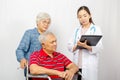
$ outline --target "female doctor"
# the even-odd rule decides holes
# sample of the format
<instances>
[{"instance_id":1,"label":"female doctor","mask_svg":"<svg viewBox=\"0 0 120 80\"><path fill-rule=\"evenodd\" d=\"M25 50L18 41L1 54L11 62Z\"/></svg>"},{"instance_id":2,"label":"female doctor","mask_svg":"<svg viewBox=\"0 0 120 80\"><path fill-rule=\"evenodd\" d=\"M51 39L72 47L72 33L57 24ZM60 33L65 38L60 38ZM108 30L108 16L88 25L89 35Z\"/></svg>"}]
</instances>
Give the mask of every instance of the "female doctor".
<instances>
[{"instance_id":1,"label":"female doctor","mask_svg":"<svg viewBox=\"0 0 120 80\"><path fill-rule=\"evenodd\" d=\"M82 42L79 41L81 37L81 35L102 35L100 28L93 23L92 19L91 14L87 6L82 6L78 9L77 13L77 17L80 23L80 27L77 27L75 30L71 39L68 43L68 50L72 52L73 54L73 62L77 65L79 66L79 70L82 72L82 77L86 80L97 80L98 64L98 57L100 52L102 48L102 41L100 40L97 44L96 46L89 46L85 43L88 41ZM87 49L77 49L77 46L81 46L85 48ZM78 75L78 79L77 77L78 80L82 80L80 75L79 77Z\"/></svg>"}]
</instances>

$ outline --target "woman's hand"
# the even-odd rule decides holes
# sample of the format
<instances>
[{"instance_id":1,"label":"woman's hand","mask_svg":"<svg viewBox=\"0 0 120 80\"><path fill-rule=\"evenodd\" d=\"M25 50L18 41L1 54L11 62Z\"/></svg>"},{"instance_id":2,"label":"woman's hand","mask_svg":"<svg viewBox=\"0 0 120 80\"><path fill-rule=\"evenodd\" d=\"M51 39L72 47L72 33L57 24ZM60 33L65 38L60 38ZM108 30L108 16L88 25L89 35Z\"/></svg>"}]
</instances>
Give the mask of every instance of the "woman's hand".
<instances>
[{"instance_id":1,"label":"woman's hand","mask_svg":"<svg viewBox=\"0 0 120 80\"><path fill-rule=\"evenodd\" d=\"M92 47L88 45L87 44L87 40L86 40L83 42L78 41L77 44L77 45L85 48L89 50L90 51L92 51Z\"/></svg>"},{"instance_id":2,"label":"woman's hand","mask_svg":"<svg viewBox=\"0 0 120 80\"><path fill-rule=\"evenodd\" d=\"M86 40L83 42L78 41L77 44L79 46L86 48L87 44L87 40Z\"/></svg>"},{"instance_id":3,"label":"woman's hand","mask_svg":"<svg viewBox=\"0 0 120 80\"><path fill-rule=\"evenodd\" d=\"M73 53L77 48L77 46L80 46L86 48L87 44L87 39L85 42L81 42L79 41L78 40L77 45L76 44L73 48Z\"/></svg>"},{"instance_id":4,"label":"woman's hand","mask_svg":"<svg viewBox=\"0 0 120 80\"><path fill-rule=\"evenodd\" d=\"M78 41L77 43L78 44L73 47L73 53L77 48L77 46L80 46L85 48L89 50L90 51L92 51L92 47L88 45L87 44L87 40L84 41L86 42L82 42Z\"/></svg>"},{"instance_id":5,"label":"woman's hand","mask_svg":"<svg viewBox=\"0 0 120 80\"><path fill-rule=\"evenodd\" d=\"M27 65L27 61L24 57L20 62L20 66L23 70Z\"/></svg>"}]
</instances>

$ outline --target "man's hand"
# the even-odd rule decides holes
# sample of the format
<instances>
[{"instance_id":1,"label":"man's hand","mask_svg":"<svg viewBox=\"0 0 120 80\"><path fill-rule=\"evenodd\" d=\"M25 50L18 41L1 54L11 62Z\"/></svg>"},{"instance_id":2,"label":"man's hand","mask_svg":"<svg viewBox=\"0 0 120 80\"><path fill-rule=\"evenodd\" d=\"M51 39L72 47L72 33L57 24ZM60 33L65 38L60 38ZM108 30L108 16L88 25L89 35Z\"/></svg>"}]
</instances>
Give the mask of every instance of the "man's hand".
<instances>
[{"instance_id":1,"label":"man's hand","mask_svg":"<svg viewBox=\"0 0 120 80\"><path fill-rule=\"evenodd\" d=\"M64 76L65 80L72 80L72 79L74 75L74 73L72 71L68 70L66 70L65 73L65 78Z\"/></svg>"},{"instance_id":2,"label":"man's hand","mask_svg":"<svg viewBox=\"0 0 120 80\"><path fill-rule=\"evenodd\" d=\"M27 61L24 57L22 60L21 58L20 64L20 68L24 69L27 65Z\"/></svg>"},{"instance_id":3,"label":"man's hand","mask_svg":"<svg viewBox=\"0 0 120 80\"><path fill-rule=\"evenodd\" d=\"M57 75L62 78L65 78L66 73L65 72L57 71Z\"/></svg>"}]
</instances>

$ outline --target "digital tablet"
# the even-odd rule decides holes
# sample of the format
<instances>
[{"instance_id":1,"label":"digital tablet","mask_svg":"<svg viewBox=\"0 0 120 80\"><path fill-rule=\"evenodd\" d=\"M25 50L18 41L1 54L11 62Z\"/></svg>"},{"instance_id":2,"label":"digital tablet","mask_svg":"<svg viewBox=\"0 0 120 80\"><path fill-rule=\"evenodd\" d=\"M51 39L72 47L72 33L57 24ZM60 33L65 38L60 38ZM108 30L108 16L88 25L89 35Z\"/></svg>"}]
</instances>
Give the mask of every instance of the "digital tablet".
<instances>
[{"instance_id":1,"label":"digital tablet","mask_svg":"<svg viewBox=\"0 0 120 80\"><path fill-rule=\"evenodd\" d=\"M100 39L101 39L102 35L82 35L80 39L80 42L85 42L83 41L87 40L87 45L92 46L96 46ZM78 48L82 48L84 47L78 46L76 47Z\"/></svg>"}]
</instances>

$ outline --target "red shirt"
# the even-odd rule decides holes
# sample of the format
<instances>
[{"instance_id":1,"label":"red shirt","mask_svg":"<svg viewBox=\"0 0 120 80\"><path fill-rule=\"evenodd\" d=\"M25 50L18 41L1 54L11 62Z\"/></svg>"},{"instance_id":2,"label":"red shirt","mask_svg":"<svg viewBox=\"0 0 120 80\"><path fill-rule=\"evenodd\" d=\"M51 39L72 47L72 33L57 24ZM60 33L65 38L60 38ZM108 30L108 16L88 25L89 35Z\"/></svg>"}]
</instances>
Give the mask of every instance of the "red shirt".
<instances>
[{"instance_id":1,"label":"red shirt","mask_svg":"<svg viewBox=\"0 0 120 80\"><path fill-rule=\"evenodd\" d=\"M64 71L65 70L65 66L66 68L71 62L67 57L60 53L56 52L53 53L53 58L52 58L43 51L43 49L42 49L39 51L33 52L30 57L30 66L32 64L36 64L43 67L50 69L52 69L60 71ZM59 76L53 75L49 77L53 78L61 78ZM44 79L39 79L35 78L37 79L32 79L35 80L42 80Z\"/></svg>"}]
</instances>

